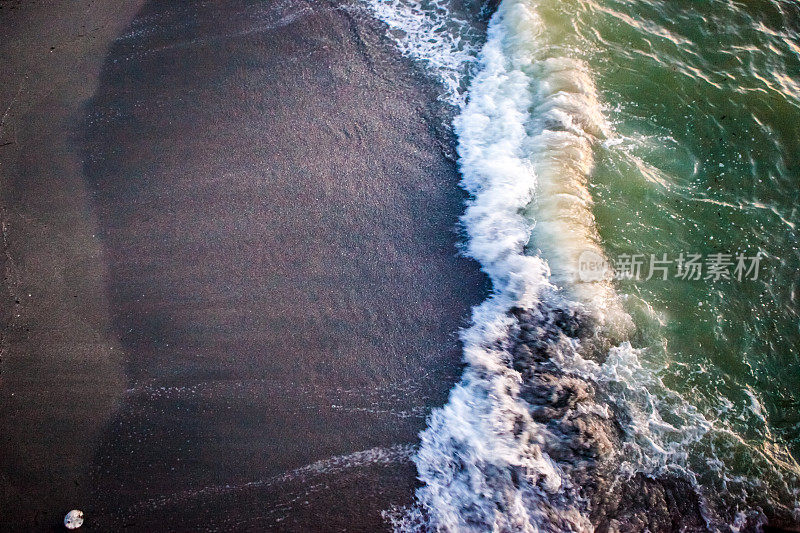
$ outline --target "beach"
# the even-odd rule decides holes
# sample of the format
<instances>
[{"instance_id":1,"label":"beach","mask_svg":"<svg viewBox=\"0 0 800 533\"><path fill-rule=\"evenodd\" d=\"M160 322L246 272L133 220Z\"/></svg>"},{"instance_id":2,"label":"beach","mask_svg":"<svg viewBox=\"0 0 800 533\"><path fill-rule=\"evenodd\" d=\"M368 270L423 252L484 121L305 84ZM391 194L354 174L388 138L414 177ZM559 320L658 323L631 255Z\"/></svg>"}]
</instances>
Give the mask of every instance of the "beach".
<instances>
[{"instance_id":1,"label":"beach","mask_svg":"<svg viewBox=\"0 0 800 533\"><path fill-rule=\"evenodd\" d=\"M0 206L4 276L0 296L0 530L59 531L68 510L81 509L89 531L392 531L396 533L800 531L800 308L798 179L800 140L800 6L790 2L559 0L253 0L24 3L0 0Z\"/></svg>"},{"instance_id":2,"label":"beach","mask_svg":"<svg viewBox=\"0 0 800 533\"><path fill-rule=\"evenodd\" d=\"M123 2L113 5L92 2L24 3L2 3L0 53L3 59L4 79L0 91L2 113L0 134L0 170L3 235L2 342L0 349L0 414L4 431L0 432L0 519L8 530L47 529L58 526L65 513L90 493L89 470L100 433L117 407L126 387L121 348L112 332L111 312L107 295L108 271L97 236L98 225L82 175L82 152L79 141L84 106L98 82L108 43L129 23L139 7L137 2Z\"/></svg>"},{"instance_id":3,"label":"beach","mask_svg":"<svg viewBox=\"0 0 800 533\"><path fill-rule=\"evenodd\" d=\"M470 307L483 299L487 286L475 263L458 256L456 223L463 204L446 124L448 113L430 79L392 48L380 25L355 5L321 2L278 4L238 1L209 4L186 2L72 6L74 19L60 7L23 6L0 20L19 36L3 42L3 58L11 58L17 82L3 86L3 141L3 195L6 281L0 416L3 425L1 518L11 530L56 528L68 509L83 509L89 530L257 529L373 531L389 527L381 511L411 502L416 475L410 457L431 406L443 404L461 369L458 329L467 323ZM80 37L75 27L101 27ZM47 43L42 36L63 35L63 41Z\"/></svg>"}]
</instances>

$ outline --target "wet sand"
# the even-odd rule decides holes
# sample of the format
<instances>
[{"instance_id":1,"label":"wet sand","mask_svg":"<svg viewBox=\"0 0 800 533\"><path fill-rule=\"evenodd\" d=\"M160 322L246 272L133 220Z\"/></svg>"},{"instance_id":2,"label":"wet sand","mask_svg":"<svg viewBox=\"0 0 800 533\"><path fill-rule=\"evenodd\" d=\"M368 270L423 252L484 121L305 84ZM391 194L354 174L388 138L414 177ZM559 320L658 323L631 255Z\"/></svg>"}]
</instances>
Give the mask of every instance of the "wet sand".
<instances>
[{"instance_id":1,"label":"wet sand","mask_svg":"<svg viewBox=\"0 0 800 533\"><path fill-rule=\"evenodd\" d=\"M258 530L373 531L387 528L380 511L412 501L415 471L408 458L431 405L442 404L459 370L460 349L455 334L486 289L476 265L456 256L455 224L462 208L454 163L443 155L452 141L439 128L443 118L434 87L382 38L382 29L352 3L228 1L211 3L153 1L144 6L129 26L123 9L105 31L106 43L119 34L104 60L99 83L89 89L64 61L41 67L33 56L26 60L41 69L43 91L58 81L78 95L45 103L21 94L29 113L17 112L14 147L13 173L3 175L7 273L0 416L3 425L2 508L23 507L9 519L17 528L56 523L70 507L84 509L91 530ZM77 40L73 57L84 58L90 45ZM31 43L2 52L20 58ZM91 50L101 58L106 46L97 44Z\"/></svg>"}]
</instances>

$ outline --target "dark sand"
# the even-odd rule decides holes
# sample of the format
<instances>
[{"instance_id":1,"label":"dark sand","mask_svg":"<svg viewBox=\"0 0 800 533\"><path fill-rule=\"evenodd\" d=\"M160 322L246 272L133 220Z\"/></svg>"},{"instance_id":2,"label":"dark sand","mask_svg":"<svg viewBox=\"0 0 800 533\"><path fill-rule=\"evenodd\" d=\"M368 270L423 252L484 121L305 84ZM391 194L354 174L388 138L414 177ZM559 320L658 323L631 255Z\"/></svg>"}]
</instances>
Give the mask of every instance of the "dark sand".
<instances>
[{"instance_id":1,"label":"dark sand","mask_svg":"<svg viewBox=\"0 0 800 533\"><path fill-rule=\"evenodd\" d=\"M3 283L0 287L1 328L0 333L0 530L40 530L58 526L66 510L88 499L91 489L86 465L91 463L98 437L122 399L126 385L120 345L114 334L106 288L109 278L97 234L98 226L82 175L82 148L78 141L86 103L95 90L109 42L126 27L142 3L137 1L99 2L88 0L62 2L0 1L0 207L2 211Z\"/></svg>"},{"instance_id":2,"label":"dark sand","mask_svg":"<svg viewBox=\"0 0 800 533\"><path fill-rule=\"evenodd\" d=\"M443 155L451 141L439 131L443 116L434 87L383 39L381 28L358 9L327 2L267 2L232 0L212 3L151 1L123 32L135 5L117 8L97 38L75 37L66 56L54 61L43 37L58 19L65 41L89 3L22 9L9 18L4 2L0 25L13 26L16 42L3 35L2 56L17 77L1 91L3 109L12 104L0 138L2 167L6 270L0 420L3 427L0 516L19 529L38 524L55 525L71 507L84 509L89 530L257 530L374 531L387 528L380 510L412 501L415 471L407 456L431 406L442 404L458 372L460 353L456 333L486 289L475 265L456 257L454 226L462 208L454 163ZM38 92L17 88L31 68L37 71ZM94 83L106 45L118 34L103 64L99 83Z\"/></svg>"}]
</instances>

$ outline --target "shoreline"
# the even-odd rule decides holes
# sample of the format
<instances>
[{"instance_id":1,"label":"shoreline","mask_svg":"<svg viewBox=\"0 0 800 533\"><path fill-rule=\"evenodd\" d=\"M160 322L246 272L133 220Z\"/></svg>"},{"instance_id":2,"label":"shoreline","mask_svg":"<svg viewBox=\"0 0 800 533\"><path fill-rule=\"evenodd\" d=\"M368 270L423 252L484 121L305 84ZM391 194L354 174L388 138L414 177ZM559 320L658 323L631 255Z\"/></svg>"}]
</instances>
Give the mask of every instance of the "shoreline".
<instances>
[{"instance_id":1,"label":"shoreline","mask_svg":"<svg viewBox=\"0 0 800 533\"><path fill-rule=\"evenodd\" d=\"M393 48L380 25L362 10L322 1L272 8L254 2L230 1L212 6L151 2L143 7L125 32L119 26L87 112L89 131L69 138L84 164L82 172L91 206L80 213L96 212L94 249L64 287L100 291L106 306L89 333L103 332L118 357L102 359L117 370L94 366L94 375L113 380L113 410L94 404L66 404L102 423L96 446L87 441L64 457L89 476L78 491L38 503L37 512L52 524L73 506L86 511L88 529L203 527L294 529L324 524L330 529L373 530L388 527L380 512L411 502L416 481L409 455L431 407L442 405L461 371L461 350L456 335L488 288L476 264L456 256L456 222L464 207L456 168L441 124L446 110L438 101L435 84ZM30 398L15 411L2 412L1 420L11 425L35 410L60 424L74 422L79 415ZM68 203L72 196L55 175L38 190ZM5 395L17 372L4 356L2 390ZM57 305L60 293L53 293L33 303L40 311ZM38 483L12 470L3 485ZM18 340L19 351L40 354L30 338ZM30 444L46 451L54 440L33 438ZM14 257L29 258L35 251L21 246ZM63 328L64 342L76 342L73 329ZM29 526L33 518L17 517L8 523ZM38 179L41 174L23 168L21 178ZM8 433L5 451L20 435ZM46 272L55 259L49 257L40 264ZM2 507L12 500L4 487Z\"/></svg>"}]
</instances>

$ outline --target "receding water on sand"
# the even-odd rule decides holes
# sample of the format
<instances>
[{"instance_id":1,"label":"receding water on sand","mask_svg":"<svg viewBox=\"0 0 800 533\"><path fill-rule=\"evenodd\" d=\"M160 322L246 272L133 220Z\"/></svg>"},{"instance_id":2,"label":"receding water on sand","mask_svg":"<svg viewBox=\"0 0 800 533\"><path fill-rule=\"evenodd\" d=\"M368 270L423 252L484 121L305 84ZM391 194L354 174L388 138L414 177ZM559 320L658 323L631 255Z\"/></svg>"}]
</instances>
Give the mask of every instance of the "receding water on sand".
<instances>
[{"instance_id":1,"label":"receding water on sand","mask_svg":"<svg viewBox=\"0 0 800 533\"><path fill-rule=\"evenodd\" d=\"M7 250L23 283L35 275L46 287L21 305L11 326L20 334L10 363L3 345L2 393L19 397L2 405L3 451L0 492L5 527L28 530L41 523L60 525L70 508L85 512L84 529L115 530L377 530L385 526L381 510L412 501L415 476L409 453L431 407L443 403L461 368L457 332L467 321L470 307L485 298L485 279L475 263L457 255L455 227L461 204L450 138L437 135L446 114L435 87L383 38L383 30L363 6L334 2L230 1L205 3L178 1L147 3L108 51L97 88L85 87L82 67L43 70L54 78L40 93L73 82L84 96L74 105L56 91L53 106L73 119L81 134L72 136L46 113L25 113L30 94L20 89L19 117L36 119L17 136L27 155L14 163L21 191L9 234L15 243L34 232L42 238ZM86 52L85 43L71 34L87 21L64 14L65 45ZM71 321L51 321L28 336L25 327L34 324L29 308L59 319L64 306ZM85 354L108 339L118 358L95 362ZM51 451L68 467L56 470L40 459ZM41 377L40 367L60 378L58 389ZM21 437L27 440L19 459L7 462ZM71 361L60 376L51 353ZM109 313L91 321L96 298ZM61 158L60 141L67 141L76 157ZM114 384L108 410L102 379ZM87 232L86 211L96 214L96 227ZM26 461L43 472L37 478L21 467ZM40 420L57 422L42 433ZM67 346L38 344L56 338ZM76 195L86 188L86 207ZM57 498L27 497L56 492ZM42 146L52 134L60 142Z\"/></svg>"},{"instance_id":2,"label":"receding water on sand","mask_svg":"<svg viewBox=\"0 0 800 533\"><path fill-rule=\"evenodd\" d=\"M85 174L101 219L101 238L108 253L115 326L125 348L129 390L100 447L95 485L95 523L108 530L129 522L148 530L208 527L307 530L317 527L374 530L382 525L380 510L411 499L415 475L406 450L422 427L430 405L442 402L456 376L460 352L455 331L465 323L469 308L482 298L484 282L474 263L456 255L454 226L461 207L454 164L443 154L436 136L442 108L430 84L382 40L382 31L368 14L329 2L281 3L235 0L199 5L193 2L149 2L110 52L99 87L88 111Z\"/></svg>"}]
</instances>

